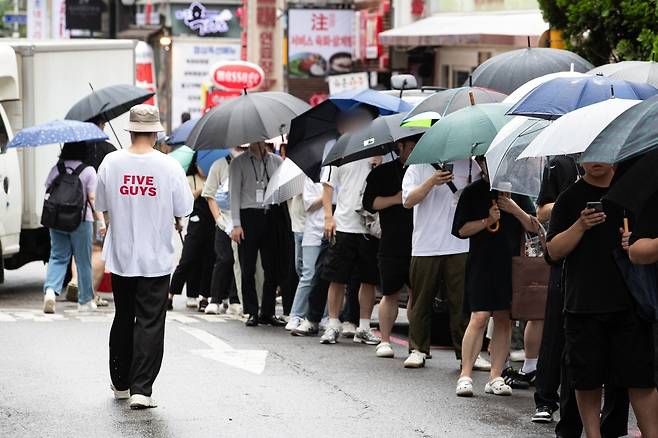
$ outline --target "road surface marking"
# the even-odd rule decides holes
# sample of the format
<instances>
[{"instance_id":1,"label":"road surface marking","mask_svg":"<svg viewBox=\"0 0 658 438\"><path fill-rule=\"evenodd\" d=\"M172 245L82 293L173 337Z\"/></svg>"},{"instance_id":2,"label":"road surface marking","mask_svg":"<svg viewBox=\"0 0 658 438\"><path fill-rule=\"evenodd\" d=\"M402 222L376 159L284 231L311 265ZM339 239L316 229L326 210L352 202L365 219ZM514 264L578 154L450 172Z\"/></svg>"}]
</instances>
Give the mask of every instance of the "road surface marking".
<instances>
[{"instance_id":1,"label":"road surface marking","mask_svg":"<svg viewBox=\"0 0 658 438\"><path fill-rule=\"evenodd\" d=\"M191 350L191 352L200 356L258 375L262 374L265 368L268 350L238 350L233 348L226 342L205 331L191 327L181 325L180 329L186 332L208 346L211 350Z\"/></svg>"}]
</instances>

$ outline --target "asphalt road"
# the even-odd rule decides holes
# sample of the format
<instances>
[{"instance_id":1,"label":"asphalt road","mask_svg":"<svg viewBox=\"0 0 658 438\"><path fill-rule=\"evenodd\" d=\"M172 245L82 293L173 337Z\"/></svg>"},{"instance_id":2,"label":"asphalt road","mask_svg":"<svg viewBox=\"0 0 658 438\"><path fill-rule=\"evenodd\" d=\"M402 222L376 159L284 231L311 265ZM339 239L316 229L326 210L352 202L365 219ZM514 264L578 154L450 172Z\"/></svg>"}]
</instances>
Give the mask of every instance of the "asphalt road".
<instances>
[{"instance_id":1,"label":"asphalt road","mask_svg":"<svg viewBox=\"0 0 658 438\"><path fill-rule=\"evenodd\" d=\"M344 341L334 346L319 345L319 338L294 338L281 328L247 328L239 321L227 317L205 316L183 308L182 299L168 316L164 363L152 394L160 407L146 411L131 411L126 403L113 400L109 387L107 343L113 308L94 314L78 314L73 303L58 302L56 315L41 314L41 287L45 269L37 263L7 274L7 282L0 287L0 437L11 437L285 437L529 437L552 436L552 426L536 425L529 421L534 408L531 391L517 391L509 398L484 395L487 373L475 374L476 396L468 400L453 395L459 367L451 351L436 350L425 369L407 370L401 366L407 348L396 345L396 359L377 359L373 348Z\"/></svg>"}]
</instances>

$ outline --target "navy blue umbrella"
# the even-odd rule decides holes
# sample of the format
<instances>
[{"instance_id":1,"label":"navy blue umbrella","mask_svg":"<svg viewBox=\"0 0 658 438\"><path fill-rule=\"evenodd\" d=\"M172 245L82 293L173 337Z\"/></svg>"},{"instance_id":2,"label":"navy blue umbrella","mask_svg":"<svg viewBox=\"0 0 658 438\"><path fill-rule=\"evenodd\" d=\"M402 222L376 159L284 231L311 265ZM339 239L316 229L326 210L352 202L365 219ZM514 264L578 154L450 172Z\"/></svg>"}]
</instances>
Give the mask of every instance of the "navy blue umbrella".
<instances>
[{"instance_id":1,"label":"navy blue umbrella","mask_svg":"<svg viewBox=\"0 0 658 438\"><path fill-rule=\"evenodd\" d=\"M187 121L172 131L171 135L166 139L166 144L172 146L178 146L186 144L188 138L192 130L200 119L201 118L195 118Z\"/></svg>"},{"instance_id":2,"label":"navy blue umbrella","mask_svg":"<svg viewBox=\"0 0 658 438\"><path fill-rule=\"evenodd\" d=\"M651 85L612 79L601 76L586 76L582 77L561 77L550 80L538 86L524 97L509 110L507 114L524 116L550 120L554 120L571 111L613 98L644 100L658 93L658 89Z\"/></svg>"},{"instance_id":3,"label":"navy blue umbrella","mask_svg":"<svg viewBox=\"0 0 658 438\"><path fill-rule=\"evenodd\" d=\"M26 128L18 132L12 140L7 146L9 148L30 147L61 143L89 141L89 142L105 140L109 137L94 124L72 120L56 120L47 123Z\"/></svg>"}]
</instances>

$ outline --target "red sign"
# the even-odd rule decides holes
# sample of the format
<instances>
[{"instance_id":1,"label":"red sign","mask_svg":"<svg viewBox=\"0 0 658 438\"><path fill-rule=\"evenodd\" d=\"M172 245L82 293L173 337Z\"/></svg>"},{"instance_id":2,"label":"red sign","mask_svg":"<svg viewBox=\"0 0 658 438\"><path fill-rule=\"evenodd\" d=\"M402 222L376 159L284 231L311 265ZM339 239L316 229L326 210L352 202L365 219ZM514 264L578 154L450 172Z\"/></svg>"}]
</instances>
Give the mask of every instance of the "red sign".
<instances>
[{"instance_id":1,"label":"red sign","mask_svg":"<svg viewBox=\"0 0 658 438\"><path fill-rule=\"evenodd\" d=\"M203 109L203 113L214 107L219 105L223 102L232 99L241 95L241 93L237 91L227 91L221 90L213 89L207 91L205 98L205 104Z\"/></svg>"},{"instance_id":2,"label":"red sign","mask_svg":"<svg viewBox=\"0 0 658 438\"><path fill-rule=\"evenodd\" d=\"M211 77L214 84L223 89L235 90L252 89L256 88L262 84L265 78L265 74L262 68L255 64L243 61L228 61L217 64L212 70Z\"/></svg>"}]
</instances>

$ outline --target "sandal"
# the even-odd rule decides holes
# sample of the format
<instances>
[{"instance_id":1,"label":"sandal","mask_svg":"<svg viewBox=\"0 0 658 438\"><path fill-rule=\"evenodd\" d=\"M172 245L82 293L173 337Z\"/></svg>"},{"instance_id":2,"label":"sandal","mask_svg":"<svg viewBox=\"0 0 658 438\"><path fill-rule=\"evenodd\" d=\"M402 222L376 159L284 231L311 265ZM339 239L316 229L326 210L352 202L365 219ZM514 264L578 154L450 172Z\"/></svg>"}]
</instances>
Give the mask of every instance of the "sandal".
<instances>
[{"instance_id":1,"label":"sandal","mask_svg":"<svg viewBox=\"0 0 658 438\"><path fill-rule=\"evenodd\" d=\"M94 301L98 307L105 307L109 306L109 302L98 295L95 295L94 297Z\"/></svg>"},{"instance_id":2,"label":"sandal","mask_svg":"<svg viewBox=\"0 0 658 438\"><path fill-rule=\"evenodd\" d=\"M488 382L485 386L485 393L503 396L508 396L512 395L512 388L508 385L507 385L502 377L498 377Z\"/></svg>"},{"instance_id":3,"label":"sandal","mask_svg":"<svg viewBox=\"0 0 658 438\"><path fill-rule=\"evenodd\" d=\"M473 382L471 377L462 377L458 379L456 390L456 395L460 397L473 397Z\"/></svg>"}]
</instances>

